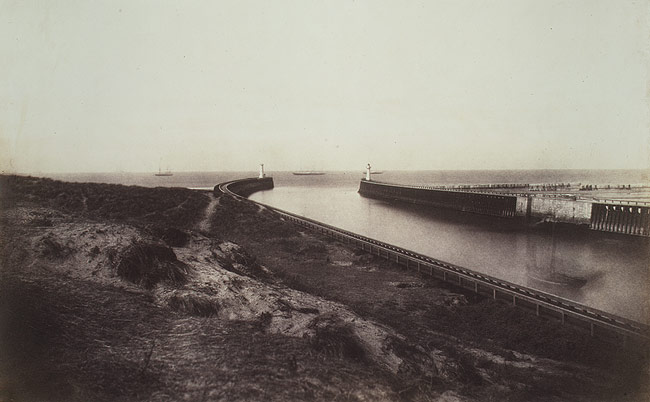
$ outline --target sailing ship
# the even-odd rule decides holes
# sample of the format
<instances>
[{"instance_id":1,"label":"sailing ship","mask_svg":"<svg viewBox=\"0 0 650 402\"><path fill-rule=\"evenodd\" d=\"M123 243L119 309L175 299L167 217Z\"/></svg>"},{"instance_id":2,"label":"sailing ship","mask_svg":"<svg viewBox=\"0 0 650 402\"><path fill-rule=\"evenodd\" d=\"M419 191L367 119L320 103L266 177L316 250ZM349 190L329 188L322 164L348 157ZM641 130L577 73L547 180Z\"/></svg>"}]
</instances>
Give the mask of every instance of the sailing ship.
<instances>
[{"instance_id":1,"label":"sailing ship","mask_svg":"<svg viewBox=\"0 0 650 402\"><path fill-rule=\"evenodd\" d=\"M162 171L161 168L160 163L159 165L159 170L156 174L155 172L155 176L173 176L173 174L168 167L165 171Z\"/></svg>"},{"instance_id":2,"label":"sailing ship","mask_svg":"<svg viewBox=\"0 0 650 402\"><path fill-rule=\"evenodd\" d=\"M159 172L154 174L156 175L154 176L173 176L173 174L169 169L165 171L164 172L159 169Z\"/></svg>"}]
</instances>

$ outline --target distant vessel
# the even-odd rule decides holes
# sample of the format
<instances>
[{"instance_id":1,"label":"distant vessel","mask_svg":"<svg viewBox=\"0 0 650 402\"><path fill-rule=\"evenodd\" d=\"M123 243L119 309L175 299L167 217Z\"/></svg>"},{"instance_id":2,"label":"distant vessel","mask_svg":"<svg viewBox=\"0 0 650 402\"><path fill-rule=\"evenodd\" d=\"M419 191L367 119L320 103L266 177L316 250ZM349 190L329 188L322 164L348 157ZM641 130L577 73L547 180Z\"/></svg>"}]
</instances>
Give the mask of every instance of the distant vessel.
<instances>
[{"instance_id":1,"label":"distant vessel","mask_svg":"<svg viewBox=\"0 0 650 402\"><path fill-rule=\"evenodd\" d=\"M173 176L173 174L170 170L162 171L160 169L158 173L155 173L155 176Z\"/></svg>"},{"instance_id":2,"label":"distant vessel","mask_svg":"<svg viewBox=\"0 0 650 402\"><path fill-rule=\"evenodd\" d=\"M296 172L292 172L293 175L322 175L326 174L324 172L312 171L298 171Z\"/></svg>"},{"instance_id":3,"label":"distant vessel","mask_svg":"<svg viewBox=\"0 0 650 402\"><path fill-rule=\"evenodd\" d=\"M372 176L373 175L377 174L381 174L385 172L382 171L371 171ZM365 174L367 172L361 172Z\"/></svg>"},{"instance_id":4,"label":"distant vessel","mask_svg":"<svg viewBox=\"0 0 650 402\"><path fill-rule=\"evenodd\" d=\"M173 176L173 174L168 167L166 171L162 171L161 168L160 163L159 165L159 169L158 173L155 173L155 176ZM162 159L161 157L161 161L162 163Z\"/></svg>"}]
</instances>

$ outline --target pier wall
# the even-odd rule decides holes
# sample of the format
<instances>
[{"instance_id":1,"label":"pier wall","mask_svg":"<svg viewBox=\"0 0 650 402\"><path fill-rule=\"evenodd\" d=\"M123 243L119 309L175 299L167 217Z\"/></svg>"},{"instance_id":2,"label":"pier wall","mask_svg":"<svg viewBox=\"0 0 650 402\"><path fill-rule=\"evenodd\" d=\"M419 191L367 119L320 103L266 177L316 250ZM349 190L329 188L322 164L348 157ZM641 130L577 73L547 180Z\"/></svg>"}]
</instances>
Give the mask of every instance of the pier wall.
<instances>
[{"instance_id":1,"label":"pier wall","mask_svg":"<svg viewBox=\"0 0 650 402\"><path fill-rule=\"evenodd\" d=\"M521 217L529 217L531 212L530 210L531 204L531 197L529 196L517 196L516 207L516 213L515 211L516 216Z\"/></svg>"},{"instance_id":2,"label":"pier wall","mask_svg":"<svg viewBox=\"0 0 650 402\"><path fill-rule=\"evenodd\" d=\"M265 177L263 178L251 178L238 180L215 186L214 193L219 195L222 193L218 186L227 186L230 191L243 197L247 197L255 192L265 190L274 189L273 177Z\"/></svg>"},{"instance_id":3,"label":"pier wall","mask_svg":"<svg viewBox=\"0 0 650 402\"><path fill-rule=\"evenodd\" d=\"M512 218L516 216L517 204L517 196L481 193L452 190L441 190L432 188L391 184L371 181L363 180L360 183L359 193L366 197L401 201L424 205L428 205L461 211L494 216Z\"/></svg>"},{"instance_id":4,"label":"pier wall","mask_svg":"<svg viewBox=\"0 0 650 402\"><path fill-rule=\"evenodd\" d=\"M589 226L590 229L624 234L650 237L650 205L624 201L596 202L592 200L578 200L562 195L550 196L527 194L499 194L464 191L423 186L412 186L361 180L359 193L367 197L406 202L486 215L510 218L518 218L535 221L547 220L555 222Z\"/></svg>"},{"instance_id":5,"label":"pier wall","mask_svg":"<svg viewBox=\"0 0 650 402\"><path fill-rule=\"evenodd\" d=\"M618 233L645 236L650 236L650 207L644 206L616 205L601 203L593 203L591 213L590 228L596 230Z\"/></svg>"},{"instance_id":6,"label":"pier wall","mask_svg":"<svg viewBox=\"0 0 650 402\"><path fill-rule=\"evenodd\" d=\"M524 216L528 218L539 219L549 219L558 222L589 225L591 220L591 202L587 201L545 197L533 196L518 196L517 207L517 212L518 216Z\"/></svg>"},{"instance_id":7,"label":"pier wall","mask_svg":"<svg viewBox=\"0 0 650 402\"><path fill-rule=\"evenodd\" d=\"M360 184L359 193L366 197L401 201L493 216L512 218L519 217L523 219L547 219L559 222L583 225L589 225L591 221L592 202L587 201L530 195L500 194L480 193L473 191L443 190L432 187L423 187L393 184L362 180Z\"/></svg>"}]
</instances>

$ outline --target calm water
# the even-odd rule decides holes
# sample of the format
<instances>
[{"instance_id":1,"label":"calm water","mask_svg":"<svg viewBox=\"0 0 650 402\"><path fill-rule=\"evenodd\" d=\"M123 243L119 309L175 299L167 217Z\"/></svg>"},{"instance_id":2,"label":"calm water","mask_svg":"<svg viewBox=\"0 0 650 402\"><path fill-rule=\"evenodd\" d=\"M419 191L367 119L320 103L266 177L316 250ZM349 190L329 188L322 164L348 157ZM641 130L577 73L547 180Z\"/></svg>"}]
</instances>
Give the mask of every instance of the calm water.
<instances>
[{"instance_id":1,"label":"calm water","mask_svg":"<svg viewBox=\"0 0 650 402\"><path fill-rule=\"evenodd\" d=\"M251 195L251 199L361 234L516 283L554 294L612 313L647 323L650 310L650 278L649 271L650 242L645 239L589 231L583 232L556 230L526 230L509 221L477 215L448 212L408 205L397 205L362 197L356 192L363 173L361 169L357 172L330 172L322 176L295 176L288 172L268 172L274 177L275 189ZM385 172L375 178L396 183L441 185L487 183L568 183L631 184L648 183L645 171L563 171L545 170L541 171L453 171ZM171 177L156 177L149 173L66 175L51 176L62 180L132 184L150 186L175 186L195 188L211 188L217 183L233 179L256 176L256 172L197 172L193 173L177 173Z\"/></svg>"}]
</instances>

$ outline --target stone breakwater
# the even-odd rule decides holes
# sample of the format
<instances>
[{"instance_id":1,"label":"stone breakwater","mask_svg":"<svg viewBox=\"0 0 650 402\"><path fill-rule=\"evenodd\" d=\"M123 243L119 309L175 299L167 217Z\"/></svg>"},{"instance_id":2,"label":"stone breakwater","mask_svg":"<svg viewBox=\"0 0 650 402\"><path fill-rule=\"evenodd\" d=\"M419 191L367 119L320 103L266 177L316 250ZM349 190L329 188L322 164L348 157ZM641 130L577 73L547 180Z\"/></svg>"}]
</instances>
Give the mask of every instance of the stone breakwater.
<instances>
[{"instance_id":1,"label":"stone breakwater","mask_svg":"<svg viewBox=\"0 0 650 402\"><path fill-rule=\"evenodd\" d=\"M221 193L220 187L227 186L230 191L238 195L246 198L256 191L268 190L274 188L273 177L265 177L263 178L251 178L243 179L217 185L214 188L214 194L218 197Z\"/></svg>"},{"instance_id":2,"label":"stone breakwater","mask_svg":"<svg viewBox=\"0 0 650 402\"><path fill-rule=\"evenodd\" d=\"M633 202L613 202L578 199L574 196L519 193L508 194L485 191L481 192L458 189L442 189L434 187L404 185L361 180L358 193L366 197L418 204L441 208L506 218L519 218L528 222L546 221L586 226L594 230L641 236L650 236L650 207Z\"/></svg>"},{"instance_id":3,"label":"stone breakwater","mask_svg":"<svg viewBox=\"0 0 650 402\"><path fill-rule=\"evenodd\" d=\"M517 197L506 195L446 190L441 190L432 188L393 184L362 180L360 184L359 193L366 197L408 202L412 203L487 215L511 218L516 216L517 208Z\"/></svg>"}]
</instances>

